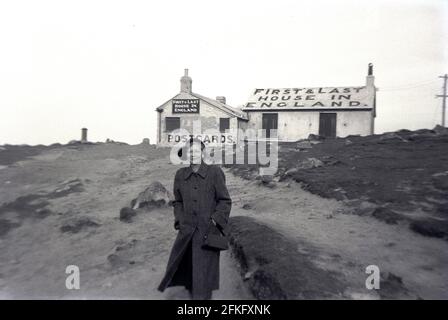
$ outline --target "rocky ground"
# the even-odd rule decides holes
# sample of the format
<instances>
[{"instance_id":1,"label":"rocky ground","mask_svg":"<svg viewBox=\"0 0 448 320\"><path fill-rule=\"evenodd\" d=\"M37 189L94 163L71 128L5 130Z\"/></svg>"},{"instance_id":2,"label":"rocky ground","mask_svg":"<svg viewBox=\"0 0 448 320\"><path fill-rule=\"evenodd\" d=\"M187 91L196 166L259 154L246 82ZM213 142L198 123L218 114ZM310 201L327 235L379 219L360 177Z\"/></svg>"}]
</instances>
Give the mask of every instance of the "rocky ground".
<instances>
[{"instance_id":1,"label":"rocky ground","mask_svg":"<svg viewBox=\"0 0 448 320\"><path fill-rule=\"evenodd\" d=\"M426 236L448 240L448 129L439 126L432 130L425 129L414 131L404 130L364 137L356 136L327 140L312 139L291 143L280 144L279 153L279 168L275 176L278 181L296 181L306 190L323 197L341 200L348 206L346 213L367 216L372 216L389 224L406 223L413 231ZM231 171L243 178L254 179L258 172L258 167L253 165L231 167ZM268 186L270 182L265 177L263 182Z\"/></svg>"},{"instance_id":2,"label":"rocky ground","mask_svg":"<svg viewBox=\"0 0 448 320\"><path fill-rule=\"evenodd\" d=\"M448 260L447 248L448 232L448 129L437 126L434 130L400 131L365 137L356 136L327 140L316 137L294 143L282 143L279 148L279 169L273 177L258 176L259 168L255 165L228 166L231 172L247 181L248 186L242 196L242 206L248 215L257 221L241 221L249 231L260 229L259 222L270 227L274 237L275 232L287 237L298 246L299 255L304 250L315 266L333 273L335 286L330 285L332 298L428 298L448 298L447 281L443 279ZM370 264L378 265L382 271L382 289L377 291L366 290L360 285L366 277L365 267ZM270 274L264 268L282 270L281 264L275 267L276 261L282 260L282 253L273 249L274 254L263 265L253 261L248 268ZM280 281L292 283L291 274L296 274L296 278L306 277L307 266L301 274L300 267L295 271L290 270L282 276L274 276ZM319 287L320 278L312 276L304 286L304 292L314 292L310 296L317 298L313 289ZM273 296L300 297L303 292L277 290ZM251 251L251 244L239 251L241 255L256 256L260 253ZM240 237L237 242L251 241ZM256 280L253 285L256 289L260 284ZM323 274L318 269L313 274ZM253 238L258 238L255 231Z\"/></svg>"},{"instance_id":3,"label":"rocky ground","mask_svg":"<svg viewBox=\"0 0 448 320\"><path fill-rule=\"evenodd\" d=\"M439 130L405 131L367 137L351 137L329 141L315 139L281 145L278 172L274 177L257 177L258 167L237 165L225 169L229 191L233 199L232 220L232 250L223 254L221 266L221 290L215 293L215 298L336 299L447 299L448 242L444 231L446 218L447 137ZM0 146L0 298L94 298L177 299L186 297L185 292L175 287L161 294L155 289L162 276L175 235L171 208L156 201L138 208L149 185L157 180L170 191L176 167L169 163L168 150L145 145L109 143L42 146ZM81 289L73 291L65 289L65 267L72 264L79 265L81 272ZM381 268L381 290L365 289L366 267L373 264Z\"/></svg>"},{"instance_id":4,"label":"rocky ground","mask_svg":"<svg viewBox=\"0 0 448 320\"><path fill-rule=\"evenodd\" d=\"M171 190L176 168L168 163L168 150L145 145L130 146L119 144L77 145L46 147L39 146L21 153L19 148L6 146L0 152L0 161L3 166L0 172L0 298L103 299L182 299L188 297L186 291L171 287L162 294L156 290L165 270L170 249L176 234L173 228L172 208L166 205L151 209L146 208L136 209L137 215L128 221L120 221L120 210L131 205L132 201L154 181L158 181ZM223 254L221 268L223 279L220 291L213 296L218 299L248 299L252 297L244 286L230 251ZM80 290L67 290L65 284L67 265L77 265L80 269Z\"/></svg>"}]
</instances>

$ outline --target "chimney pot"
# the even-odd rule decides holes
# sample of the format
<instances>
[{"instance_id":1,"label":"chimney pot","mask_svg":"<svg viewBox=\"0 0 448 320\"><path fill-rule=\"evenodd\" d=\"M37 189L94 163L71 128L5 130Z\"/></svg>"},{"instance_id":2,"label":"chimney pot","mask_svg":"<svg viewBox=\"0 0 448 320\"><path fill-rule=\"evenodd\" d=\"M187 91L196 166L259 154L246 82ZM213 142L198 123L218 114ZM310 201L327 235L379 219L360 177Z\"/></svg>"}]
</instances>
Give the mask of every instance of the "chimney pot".
<instances>
[{"instance_id":1,"label":"chimney pot","mask_svg":"<svg viewBox=\"0 0 448 320\"><path fill-rule=\"evenodd\" d=\"M188 76L188 69L184 69L184 75L185 76L181 77L181 92L191 93L192 91L192 81L191 77Z\"/></svg>"},{"instance_id":2,"label":"chimney pot","mask_svg":"<svg viewBox=\"0 0 448 320\"><path fill-rule=\"evenodd\" d=\"M226 104L226 97L224 96L218 96L217 95L216 100L221 103Z\"/></svg>"}]
</instances>

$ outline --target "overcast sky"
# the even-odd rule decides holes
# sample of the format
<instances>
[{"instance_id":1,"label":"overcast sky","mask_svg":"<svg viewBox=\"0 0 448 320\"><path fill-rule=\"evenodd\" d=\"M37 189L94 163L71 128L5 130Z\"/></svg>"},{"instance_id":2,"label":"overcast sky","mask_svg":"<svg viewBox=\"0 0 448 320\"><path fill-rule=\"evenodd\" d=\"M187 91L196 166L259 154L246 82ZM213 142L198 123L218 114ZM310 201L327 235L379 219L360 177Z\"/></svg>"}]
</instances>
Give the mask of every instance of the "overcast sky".
<instances>
[{"instance_id":1,"label":"overcast sky","mask_svg":"<svg viewBox=\"0 0 448 320\"><path fill-rule=\"evenodd\" d=\"M437 77L448 72L448 1L441 0L407 1L289 1L285 0L265 1L228 0L224 1L93 1L25 1L15 0L0 2L0 144L48 144L80 138L82 127L88 127L90 141L103 141L107 138L134 144L147 137L155 143L157 114L154 109L178 93L184 68L190 68L194 92L213 98L219 95L227 96L228 105L239 106L246 102L253 88L343 86L361 86L365 84L368 62L374 63L375 82L378 87L376 133L404 128L431 128L441 121L441 100L434 97L442 91L442 79Z\"/></svg>"}]
</instances>

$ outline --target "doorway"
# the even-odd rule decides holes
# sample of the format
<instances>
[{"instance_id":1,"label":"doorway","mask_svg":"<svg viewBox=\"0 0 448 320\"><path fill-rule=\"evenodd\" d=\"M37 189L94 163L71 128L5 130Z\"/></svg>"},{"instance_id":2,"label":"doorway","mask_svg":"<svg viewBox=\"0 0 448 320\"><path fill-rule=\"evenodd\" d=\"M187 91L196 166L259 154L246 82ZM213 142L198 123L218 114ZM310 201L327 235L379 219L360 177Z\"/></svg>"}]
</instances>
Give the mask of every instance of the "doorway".
<instances>
[{"instance_id":1,"label":"doorway","mask_svg":"<svg viewBox=\"0 0 448 320\"><path fill-rule=\"evenodd\" d=\"M336 136L336 113L320 113L319 126L319 135L328 138L335 138Z\"/></svg>"}]
</instances>

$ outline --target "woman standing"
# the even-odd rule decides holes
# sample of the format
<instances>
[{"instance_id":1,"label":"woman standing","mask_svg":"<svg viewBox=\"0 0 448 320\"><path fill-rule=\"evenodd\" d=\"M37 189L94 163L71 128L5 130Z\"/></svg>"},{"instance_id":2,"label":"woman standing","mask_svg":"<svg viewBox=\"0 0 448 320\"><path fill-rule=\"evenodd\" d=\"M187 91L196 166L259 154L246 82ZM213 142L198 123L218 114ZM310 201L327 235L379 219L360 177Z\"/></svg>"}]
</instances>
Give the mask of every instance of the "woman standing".
<instances>
[{"instance_id":1,"label":"woman standing","mask_svg":"<svg viewBox=\"0 0 448 320\"><path fill-rule=\"evenodd\" d=\"M205 144L197 139L190 139L184 148L179 151L179 157L184 151L189 157L191 166L179 169L176 173L174 183L174 228L179 231L171 251L165 275L157 289L163 292L167 287L176 286L185 286L190 293L192 299L211 299L213 290L219 289L219 265L220 251L204 247L205 238L212 224L222 230L226 228L231 209L232 202L226 186L224 173L220 167L212 165L208 165L203 161Z\"/></svg>"}]
</instances>

